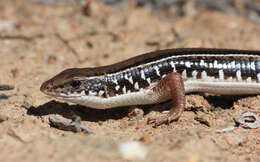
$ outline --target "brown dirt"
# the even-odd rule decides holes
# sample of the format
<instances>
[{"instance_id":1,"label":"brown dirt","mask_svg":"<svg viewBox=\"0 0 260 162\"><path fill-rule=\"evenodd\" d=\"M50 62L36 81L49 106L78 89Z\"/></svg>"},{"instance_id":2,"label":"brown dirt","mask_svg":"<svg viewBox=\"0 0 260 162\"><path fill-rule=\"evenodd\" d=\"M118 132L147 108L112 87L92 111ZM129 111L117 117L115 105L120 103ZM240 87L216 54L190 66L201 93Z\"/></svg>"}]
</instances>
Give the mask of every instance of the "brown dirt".
<instances>
[{"instance_id":1,"label":"brown dirt","mask_svg":"<svg viewBox=\"0 0 260 162\"><path fill-rule=\"evenodd\" d=\"M126 161L118 151L118 143L126 141L139 141L148 149L148 153L144 161L186 161L190 162L205 161L260 161L260 138L259 129L251 130L240 127L231 132L217 134L215 130L234 125L233 119L245 111L251 111L259 114L260 96L251 96L247 97L187 95L187 110L178 122L154 128L146 123L148 117L161 114L156 110L162 105L152 105L139 107L144 109L144 117L129 117L133 114L128 113L128 107L108 110L95 110L80 106L58 102L40 92L39 87L41 83L64 69L72 67L90 67L110 64L143 53L159 49L183 47L206 47L252 49L259 49L260 35L260 26L240 16L204 11L193 17L192 12L184 17L177 20L156 17L147 10L129 6L115 11L103 5L91 12L91 16L85 16L79 6L62 5L58 6L34 5L21 1L10 0L8 1L0 1L0 83L15 85L15 90L3 92L10 98L0 100L0 115L9 119L0 123L0 161L73 161ZM52 114L56 114L61 118L69 120L75 114L82 117L82 123L94 133L90 135L63 131L50 127L48 118ZM194 119L200 119L207 121L206 125ZM30 103L31 107L24 108L24 102Z\"/></svg>"}]
</instances>

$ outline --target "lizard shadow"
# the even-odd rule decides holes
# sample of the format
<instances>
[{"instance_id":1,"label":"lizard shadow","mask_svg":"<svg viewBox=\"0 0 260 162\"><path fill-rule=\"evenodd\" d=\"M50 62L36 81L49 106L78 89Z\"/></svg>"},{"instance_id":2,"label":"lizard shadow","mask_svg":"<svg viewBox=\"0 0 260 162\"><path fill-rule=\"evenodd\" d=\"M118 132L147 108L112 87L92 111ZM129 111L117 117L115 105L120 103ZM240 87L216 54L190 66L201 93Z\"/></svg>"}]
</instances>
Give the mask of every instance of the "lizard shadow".
<instances>
[{"instance_id":1,"label":"lizard shadow","mask_svg":"<svg viewBox=\"0 0 260 162\"><path fill-rule=\"evenodd\" d=\"M257 96L255 95L210 95L202 93L188 93L191 94L203 96L205 100L209 103L210 107L209 111L219 111L225 109L231 109L234 105L234 103L243 98ZM141 105L140 108L144 109L145 114L149 113L151 111L157 111L161 112L170 109L172 105L170 100L158 104L152 105ZM194 109L190 108L192 109L186 109L186 111L192 111L196 112L197 110L198 109ZM148 108L148 112L147 110L146 108Z\"/></svg>"},{"instance_id":2,"label":"lizard shadow","mask_svg":"<svg viewBox=\"0 0 260 162\"><path fill-rule=\"evenodd\" d=\"M129 106L124 107L120 107L109 109L94 109L79 105L69 105L69 104L52 100L52 101L45 103L44 104L37 107L32 106L28 108L27 109L27 113L28 115L39 116L43 116L53 114L58 114L64 117L64 118L71 119L73 115L75 115L80 116L83 121L93 121L91 122L105 121L109 119L112 119L116 120L124 118L124 117L128 116ZM243 98L251 96L256 96L254 95L231 95L225 96L227 95L219 96L214 95L212 96L206 96L208 95L201 94L208 102L211 106L211 111L218 111L220 107L223 109L228 109L232 108L233 104L240 99ZM144 115L145 115L152 111L156 111L161 112L165 110L169 110L171 107L171 100L158 104L146 105L142 105L136 106L144 111Z\"/></svg>"},{"instance_id":3,"label":"lizard shadow","mask_svg":"<svg viewBox=\"0 0 260 162\"><path fill-rule=\"evenodd\" d=\"M222 96L218 95L203 95L203 96L208 102L211 106L211 111L214 111L220 109L218 108L225 109L229 109L233 107L234 103L243 98L255 96L257 95L220 95Z\"/></svg>"},{"instance_id":4,"label":"lizard shadow","mask_svg":"<svg viewBox=\"0 0 260 162\"><path fill-rule=\"evenodd\" d=\"M64 117L64 118L71 119L73 115L75 115L80 116L83 121L94 121L92 122L104 121L110 119L116 119L114 120L121 119L127 116L128 110L129 107L121 107L110 109L97 109L89 108L84 106L76 105L69 105L69 104L56 101L53 100L37 107L32 106L27 109L27 113L28 115L39 116L43 116L53 114L58 114Z\"/></svg>"}]
</instances>

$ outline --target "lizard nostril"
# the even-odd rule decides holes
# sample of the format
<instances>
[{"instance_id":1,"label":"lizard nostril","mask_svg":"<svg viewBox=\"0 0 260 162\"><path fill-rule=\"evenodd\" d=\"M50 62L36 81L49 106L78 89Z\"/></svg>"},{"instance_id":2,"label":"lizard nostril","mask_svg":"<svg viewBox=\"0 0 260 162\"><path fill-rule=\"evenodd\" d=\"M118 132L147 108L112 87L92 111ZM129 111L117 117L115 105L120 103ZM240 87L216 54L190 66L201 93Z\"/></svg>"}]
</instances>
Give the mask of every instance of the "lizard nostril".
<instances>
[{"instance_id":1,"label":"lizard nostril","mask_svg":"<svg viewBox=\"0 0 260 162\"><path fill-rule=\"evenodd\" d=\"M45 92L45 91L50 89L50 85L49 81L47 81L43 83L42 84L40 88L40 91Z\"/></svg>"},{"instance_id":2,"label":"lizard nostril","mask_svg":"<svg viewBox=\"0 0 260 162\"><path fill-rule=\"evenodd\" d=\"M46 88L46 86L45 82L41 85L40 90L41 91L43 92Z\"/></svg>"}]
</instances>

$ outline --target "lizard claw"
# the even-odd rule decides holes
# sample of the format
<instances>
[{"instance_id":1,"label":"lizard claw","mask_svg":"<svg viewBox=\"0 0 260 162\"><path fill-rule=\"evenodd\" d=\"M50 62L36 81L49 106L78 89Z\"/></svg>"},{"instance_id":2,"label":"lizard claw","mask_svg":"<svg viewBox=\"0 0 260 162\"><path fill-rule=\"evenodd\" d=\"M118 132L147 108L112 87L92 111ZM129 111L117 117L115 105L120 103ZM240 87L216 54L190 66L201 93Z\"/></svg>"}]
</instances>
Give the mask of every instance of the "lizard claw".
<instances>
[{"instance_id":1,"label":"lizard claw","mask_svg":"<svg viewBox=\"0 0 260 162\"><path fill-rule=\"evenodd\" d=\"M162 112L163 114L157 117L153 117L149 118L148 117L147 124L154 124L154 127L161 126L159 125L165 124L169 125L172 121L172 119L169 113L169 111L166 111Z\"/></svg>"}]
</instances>

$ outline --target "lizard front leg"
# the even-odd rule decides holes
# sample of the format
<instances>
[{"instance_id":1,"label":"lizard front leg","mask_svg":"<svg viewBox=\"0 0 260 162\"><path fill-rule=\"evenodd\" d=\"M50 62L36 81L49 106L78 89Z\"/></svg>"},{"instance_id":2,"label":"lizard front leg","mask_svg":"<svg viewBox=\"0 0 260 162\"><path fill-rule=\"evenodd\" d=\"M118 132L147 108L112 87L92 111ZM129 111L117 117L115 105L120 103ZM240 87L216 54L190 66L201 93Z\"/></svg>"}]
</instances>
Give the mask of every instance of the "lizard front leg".
<instances>
[{"instance_id":1,"label":"lizard front leg","mask_svg":"<svg viewBox=\"0 0 260 162\"><path fill-rule=\"evenodd\" d=\"M185 96L184 83L180 74L176 72L174 72L169 74L158 84L159 85L152 90L157 91L157 93L161 93L158 91L168 91L170 94L172 102L172 106L170 110L171 111L163 112L163 114L161 116L157 117L153 117L148 119L148 123L155 123L155 126L158 126L164 124L169 124L170 122L178 120L182 114L183 111L185 107Z\"/></svg>"}]
</instances>

